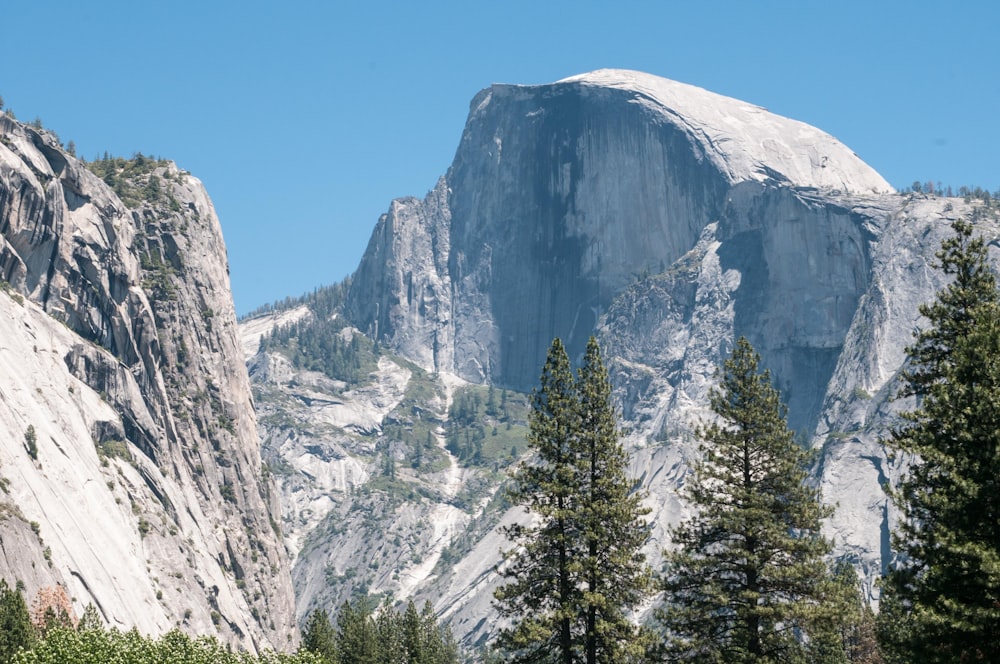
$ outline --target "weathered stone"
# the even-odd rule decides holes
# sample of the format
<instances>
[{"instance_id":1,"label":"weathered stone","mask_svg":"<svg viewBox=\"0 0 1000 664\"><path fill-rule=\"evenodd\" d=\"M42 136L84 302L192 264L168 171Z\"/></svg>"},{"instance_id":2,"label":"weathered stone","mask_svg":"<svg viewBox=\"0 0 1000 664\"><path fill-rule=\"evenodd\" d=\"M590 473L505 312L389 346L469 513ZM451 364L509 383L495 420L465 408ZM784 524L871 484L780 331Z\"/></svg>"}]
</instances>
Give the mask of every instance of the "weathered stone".
<instances>
[{"instance_id":1,"label":"weathered stone","mask_svg":"<svg viewBox=\"0 0 1000 664\"><path fill-rule=\"evenodd\" d=\"M156 190L128 205L79 161L62 150L52 135L0 115L0 275L10 290L0 295L0 476L10 481L10 501L26 520L37 522L52 564L31 577L10 560L32 560L30 547L0 560L0 575L24 580L29 597L40 585L63 581L79 610L93 602L109 624L160 633L178 625L197 633L217 632L226 640L252 648L285 645L297 636L287 558L271 517L272 486L262 472L249 381L238 344L225 247L214 210L200 182L168 162L151 163L128 183L139 191ZM22 442L28 424L37 432L37 460L30 457Z\"/></svg>"}]
</instances>

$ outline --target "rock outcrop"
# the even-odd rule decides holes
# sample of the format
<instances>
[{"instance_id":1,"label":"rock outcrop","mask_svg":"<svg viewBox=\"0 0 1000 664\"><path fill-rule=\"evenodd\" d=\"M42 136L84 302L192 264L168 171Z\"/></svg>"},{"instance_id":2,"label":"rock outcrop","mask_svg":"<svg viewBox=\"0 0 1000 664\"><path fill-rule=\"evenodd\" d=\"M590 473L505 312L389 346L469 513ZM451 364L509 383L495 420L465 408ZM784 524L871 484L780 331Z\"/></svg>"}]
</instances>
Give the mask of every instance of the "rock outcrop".
<instances>
[{"instance_id":1,"label":"rock outcrop","mask_svg":"<svg viewBox=\"0 0 1000 664\"><path fill-rule=\"evenodd\" d=\"M0 474L4 481L1 574L11 582L24 581L29 599L40 586L64 583L78 611L91 602L109 624L155 634L177 626L195 633L215 633L246 648L283 647L296 638L291 583L275 517L278 509L270 480L262 468L249 381L238 342L225 247L214 209L200 182L171 163L142 157L101 162L105 182L63 149L52 134L0 115L0 298Z\"/></svg>"}]
</instances>

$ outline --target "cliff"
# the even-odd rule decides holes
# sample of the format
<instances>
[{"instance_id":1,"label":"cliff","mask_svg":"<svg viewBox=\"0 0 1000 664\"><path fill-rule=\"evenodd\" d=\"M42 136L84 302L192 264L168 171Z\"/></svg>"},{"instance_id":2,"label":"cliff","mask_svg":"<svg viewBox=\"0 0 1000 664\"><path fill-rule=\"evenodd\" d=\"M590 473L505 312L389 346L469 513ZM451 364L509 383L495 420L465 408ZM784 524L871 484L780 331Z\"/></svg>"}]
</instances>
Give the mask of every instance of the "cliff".
<instances>
[{"instance_id":1,"label":"cliff","mask_svg":"<svg viewBox=\"0 0 1000 664\"><path fill-rule=\"evenodd\" d=\"M23 580L29 600L40 586L63 583L79 612L91 602L108 624L157 634L178 625L194 633L219 633L224 639L251 648L285 645L295 637L292 592L286 557L272 513L277 510L271 482L261 464L250 385L238 343L223 237L212 204L199 181L170 162L139 157L94 163L103 180L62 149L55 136L0 115L0 298L0 474L5 484L0 573L12 583Z\"/></svg>"}]
</instances>

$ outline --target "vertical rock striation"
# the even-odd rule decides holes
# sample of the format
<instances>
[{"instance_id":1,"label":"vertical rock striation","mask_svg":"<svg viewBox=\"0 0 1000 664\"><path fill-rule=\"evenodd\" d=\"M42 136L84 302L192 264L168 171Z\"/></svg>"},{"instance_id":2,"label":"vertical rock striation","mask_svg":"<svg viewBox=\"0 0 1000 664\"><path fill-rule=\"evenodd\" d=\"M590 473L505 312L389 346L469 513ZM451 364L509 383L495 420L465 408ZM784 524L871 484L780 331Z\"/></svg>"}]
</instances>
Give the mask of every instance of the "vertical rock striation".
<instances>
[{"instance_id":1,"label":"vertical rock striation","mask_svg":"<svg viewBox=\"0 0 1000 664\"><path fill-rule=\"evenodd\" d=\"M0 527L5 547L16 540L5 535L19 521L33 522L47 561L42 573L30 576L7 550L3 576L24 581L30 595L41 585L64 582L79 609L92 602L109 624L159 633L176 625L197 633L213 632L247 647L284 646L295 636L293 600L287 562L273 514L277 508L269 479L262 470L250 386L238 341L224 244L216 214L200 182L171 163L139 157L104 164L106 183L62 149L53 135L0 115L0 273L7 295L0 295L0 324L6 327L0 352L0 432L0 474L8 483L8 518ZM38 437L34 458L20 442L30 424Z\"/></svg>"},{"instance_id":2,"label":"vertical rock striation","mask_svg":"<svg viewBox=\"0 0 1000 664\"><path fill-rule=\"evenodd\" d=\"M826 220L841 218L818 197L792 194L796 190L823 190L868 195L891 191L887 183L835 139L807 125L769 114L765 110L695 88L635 72L604 70L544 86L495 85L476 96L452 168L426 200L398 200L380 221L361 264L348 304L348 315L365 331L430 369L453 371L465 379L528 388L533 385L548 342L558 334L576 356L618 293L639 277L664 271L694 246L707 224L717 222L745 251L785 251L812 240ZM793 226L763 231L774 214L800 223L789 244L782 235ZM830 345L830 340L805 329L797 343ZM830 286L858 294L860 272L849 283ZM836 251L863 252L855 238ZM845 301L836 316L850 317L850 301ZM835 294L830 302L801 304L838 308ZM832 261L818 261L812 269L816 274ZM815 360L826 368L831 358ZM729 261L749 260L742 253Z\"/></svg>"}]
</instances>

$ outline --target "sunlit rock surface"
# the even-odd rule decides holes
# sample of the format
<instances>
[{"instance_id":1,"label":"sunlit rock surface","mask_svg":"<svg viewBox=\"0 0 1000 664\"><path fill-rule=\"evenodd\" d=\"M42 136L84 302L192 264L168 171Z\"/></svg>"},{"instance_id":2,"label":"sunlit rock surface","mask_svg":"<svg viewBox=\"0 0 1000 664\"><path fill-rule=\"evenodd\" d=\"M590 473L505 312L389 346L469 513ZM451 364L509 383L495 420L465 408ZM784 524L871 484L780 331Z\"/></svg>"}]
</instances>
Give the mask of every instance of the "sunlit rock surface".
<instances>
[{"instance_id":1,"label":"sunlit rock surface","mask_svg":"<svg viewBox=\"0 0 1000 664\"><path fill-rule=\"evenodd\" d=\"M127 179L128 203L61 147L55 136L0 115L0 330L0 477L4 479L1 573L12 584L23 580L29 601L40 586L64 583L78 612L91 603L108 624L157 634L177 626L194 633L217 633L225 640L253 649L269 645L282 648L297 637L287 557L276 529L278 509L269 479L263 475L249 381L238 340L223 239L212 204L199 181L170 162L147 162ZM34 457L25 441L29 426L36 436Z\"/></svg>"}]
</instances>

